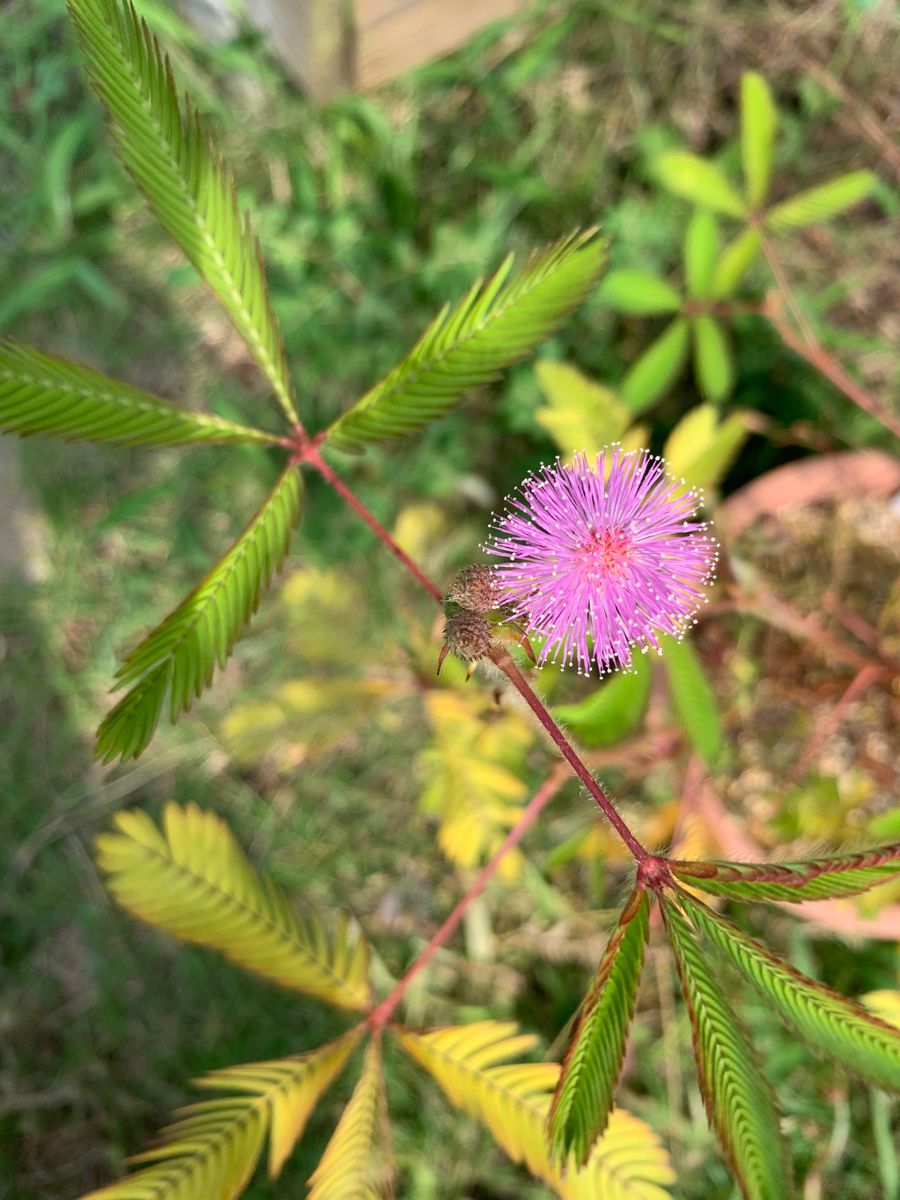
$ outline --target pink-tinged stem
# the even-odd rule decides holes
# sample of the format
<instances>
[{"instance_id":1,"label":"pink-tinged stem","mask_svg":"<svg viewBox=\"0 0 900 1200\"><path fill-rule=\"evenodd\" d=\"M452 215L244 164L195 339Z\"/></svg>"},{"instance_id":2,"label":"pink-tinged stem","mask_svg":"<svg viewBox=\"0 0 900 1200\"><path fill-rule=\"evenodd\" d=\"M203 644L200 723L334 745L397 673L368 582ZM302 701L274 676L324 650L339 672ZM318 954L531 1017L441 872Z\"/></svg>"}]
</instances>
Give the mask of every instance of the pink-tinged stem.
<instances>
[{"instance_id":1,"label":"pink-tinged stem","mask_svg":"<svg viewBox=\"0 0 900 1200\"><path fill-rule=\"evenodd\" d=\"M381 1030L389 1020L415 978L429 963L440 948L444 946L460 924L466 911L475 899L481 894L507 854L517 846L544 808L560 789L563 781L563 771L554 769L532 798L492 858L481 870L472 884L439 928L403 977L385 999L372 1009L366 1021L373 1031Z\"/></svg>"},{"instance_id":2,"label":"pink-tinged stem","mask_svg":"<svg viewBox=\"0 0 900 1200\"><path fill-rule=\"evenodd\" d=\"M784 320L776 297L770 296L763 305L763 313L785 344L847 396L850 400L900 438L900 420L882 406L869 392L850 377L839 362L825 351L816 339L797 302L769 241L764 236L761 241L762 250L772 273L780 298L794 316L802 336L798 336Z\"/></svg>"},{"instance_id":3,"label":"pink-tinged stem","mask_svg":"<svg viewBox=\"0 0 900 1200\"><path fill-rule=\"evenodd\" d=\"M417 581L439 604L443 602L442 593L437 587L395 541L387 531L366 507L332 470L316 450L310 450L302 456L302 460L313 466L341 497L354 512L372 529L374 533Z\"/></svg>"},{"instance_id":4,"label":"pink-tinged stem","mask_svg":"<svg viewBox=\"0 0 900 1200\"><path fill-rule=\"evenodd\" d=\"M540 699L532 689L506 650L489 651L490 658L514 685L546 731L576 775L580 779L639 864L652 857L631 832L600 785L582 761Z\"/></svg>"}]
</instances>

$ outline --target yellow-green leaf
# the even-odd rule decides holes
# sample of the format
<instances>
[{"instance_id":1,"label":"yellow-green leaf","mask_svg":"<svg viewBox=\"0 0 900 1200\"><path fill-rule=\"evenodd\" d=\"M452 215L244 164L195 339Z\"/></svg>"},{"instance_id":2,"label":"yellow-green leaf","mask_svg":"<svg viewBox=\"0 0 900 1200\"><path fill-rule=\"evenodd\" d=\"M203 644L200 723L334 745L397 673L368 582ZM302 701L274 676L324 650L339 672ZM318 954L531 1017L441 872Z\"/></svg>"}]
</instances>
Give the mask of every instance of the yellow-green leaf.
<instances>
[{"instance_id":1,"label":"yellow-green leaf","mask_svg":"<svg viewBox=\"0 0 900 1200\"><path fill-rule=\"evenodd\" d=\"M621 396L632 413L640 412L651 405L671 387L683 369L689 348L689 325L685 318L676 318L636 361L625 376L620 389Z\"/></svg>"},{"instance_id":2,"label":"yellow-green leaf","mask_svg":"<svg viewBox=\"0 0 900 1200\"><path fill-rule=\"evenodd\" d=\"M369 999L367 946L361 938L352 939L347 922L343 920L329 939L320 920L314 913L301 920L274 881L254 871L225 823L211 812L205 812L192 804L182 808L172 803L166 806L162 830L140 810L120 811L113 820L119 832L97 837L97 862L107 877L106 886L122 906L149 923L185 940L214 948L233 961L284 986L350 1009L364 1008Z\"/></svg>"},{"instance_id":3,"label":"yellow-green leaf","mask_svg":"<svg viewBox=\"0 0 900 1200\"><path fill-rule=\"evenodd\" d=\"M720 420L720 412L713 404L703 404L691 409L679 422L666 441L663 454L673 475L684 478L688 485L701 489L711 489L718 486L749 434L746 415L740 410L729 414L724 420Z\"/></svg>"},{"instance_id":4,"label":"yellow-green leaf","mask_svg":"<svg viewBox=\"0 0 900 1200\"><path fill-rule=\"evenodd\" d=\"M670 694L676 715L690 743L710 767L715 765L724 743L718 703L700 659L689 642L676 640L668 635L661 635L660 640Z\"/></svg>"},{"instance_id":5,"label":"yellow-green leaf","mask_svg":"<svg viewBox=\"0 0 900 1200\"><path fill-rule=\"evenodd\" d=\"M715 266L710 285L710 296L715 299L722 299L732 295L746 272L757 257L761 244L760 232L754 228L747 228L725 247Z\"/></svg>"},{"instance_id":6,"label":"yellow-green leaf","mask_svg":"<svg viewBox=\"0 0 900 1200\"><path fill-rule=\"evenodd\" d=\"M394 1195L390 1139L379 1042L372 1039L367 1049L362 1074L317 1167L310 1178L308 1200L387 1200Z\"/></svg>"},{"instance_id":7,"label":"yellow-green leaf","mask_svg":"<svg viewBox=\"0 0 900 1200\"><path fill-rule=\"evenodd\" d=\"M270 1133L269 1176L275 1178L302 1135L309 1117L319 1100L340 1073L362 1033L358 1027L336 1041L313 1051L280 1059L237 1065L213 1071L194 1081L195 1086L208 1089L238 1092L260 1097L267 1103Z\"/></svg>"},{"instance_id":8,"label":"yellow-green leaf","mask_svg":"<svg viewBox=\"0 0 900 1200\"><path fill-rule=\"evenodd\" d=\"M678 291L664 280L648 272L630 269L618 269L608 272L598 288L598 298L617 311L631 315L652 315L676 312L681 308L681 297Z\"/></svg>"},{"instance_id":9,"label":"yellow-green leaf","mask_svg":"<svg viewBox=\"0 0 900 1200\"><path fill-rule=\"evenodd\" d=\"M700 208L692 215L686 231L684 247L684 259L686 283L689 294L693 297L706 297L709 293L714 269L719 252L719 234L717 222L713 214Z\"/></svg>"},{"instance_id":10,"label":"yellow-green leaf","mask_svg":"<svg viewBox=\"0 0 900 1200\"><path fill-rule=\"evenodd\" d=\"M561 1166L552 1161L545 1127L552 1096L561 1072L557 1063L510 1063L509 1060L533 1048L536 1038L519 1034L514 1023L487 1021L419 1033L405 1030L398 1035L405 1050L433 1076L452 1103L482 1122L509 1157L549 1184L563 1200L670 1200L668 1186L676 1181L668 1156L653 1131L642 1121L622 1109L614 1109L604 1135L597 1142L586 1165L579 1169L572 1158Z\"/></svg>"},{"instance_id":11,"label":"yellow-green leaf","mask_svg":"<svg viewBox=\"0 0 900 1200\"><path fill-rule=\"evenodd\" d=\"M438 839L442 852L460 867L471 868L488 859L496 850L520 815L528 791L522 777L523 757L535 737L530 723L513 711L487 722L465 697L453 691L434 691L427 694L425 704L434 733L434 742L418 756L417 767L425 785L419 802L424 812L437 816L440 823ZM515 851L505 857L499 873L507 880L515 878L521 867L521 857Z\"/></svg>"},{"instance_id":12,"label":"yellow-green leaf","mask_svg":"<svg viewBox=\"0 0 900 1200\"><path fill-rule=\"evenodd\" d=\"M614 441L622 441L631 420L631 413L611 390L594 382L572 365L543 358L535 365L535 376L549 404L536 411L536 419L550 434L565 456L580 448L590 452Z\"/></svg>"},{"instance_id":13,"label":"yellow-green leaf","mask_svg":"<svg viewBox=\"0 0 900 1200\"><path fill-rule=\"evenodd\" d=\"M696 375L703 397L715 401L720 401L728 395L733 385L734 377L734 366L728 340L722 323L711 316L704 315L692 318L692 328L694 339L694 363Z\"/></svg>"},{"instance_id":14,"label":"yellow-green leaf","mask_svg":"<svg viewBox=\"0 0 900 1200\"><path fill-rule=\"evenodd\" d=\"M875 183L876 177L871 171L862 170L849 173L800 193L773 207L767 214L765 223L778 232L802 227L809 224L829 219L855 205L867 196Z\"/></svg>"},{"instance_id":15,"label":"yellow-green leaf","mask_svg":"<svg viewBox=\"0 0 900 1200\"><path fill-rule=\"evenodd\" d=\"M746 215L746 207L741 197L724 174L713 163L692 153L683 151L672 151L663 155L659 163L659 173L661 181L669 190L696 205L739 218Z\"/></svg>"},{"instance_id":16,"label":"yellow-green leaf","mask_svg":"<svg viewBox=\"0 0 900 1200\"><path fill-rule=\"evenodd\" d=\"M751 70L743 74L741 84L741 147L747 199L751 209L759 209L767 196L772 164L772 151L777 122L777 111L768 85L762 76Z\"/></svg>"}]
</instances>

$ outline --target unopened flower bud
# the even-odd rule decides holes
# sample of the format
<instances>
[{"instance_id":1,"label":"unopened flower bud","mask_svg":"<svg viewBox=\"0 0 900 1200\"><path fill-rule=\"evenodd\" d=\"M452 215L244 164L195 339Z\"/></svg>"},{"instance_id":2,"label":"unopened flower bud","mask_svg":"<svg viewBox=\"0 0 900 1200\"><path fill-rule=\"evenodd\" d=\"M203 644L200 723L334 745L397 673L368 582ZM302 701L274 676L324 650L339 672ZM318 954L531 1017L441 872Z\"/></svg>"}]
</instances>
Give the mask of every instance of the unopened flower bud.
<instances>
[{"instance_id":1,"label":"unopened flower bud","mask_svg":"<svg viewBox=\"0 0 900 1200\"><path fill-rule=\"evenodd\" d=\"M486 613L497 607L498 601L496 579L493 567L486 565L472 565L461 570L452 580L445 595L445 601L451 602L472 613Z\"/></svg>"},{"instance_id":2,"label":"unopened flower bud","mask_svg":"<svg viewBox=\"0 0 900 1200\"><path fill-rule=\"evenodd\" d=\"M469 663L487 655L492 639L492 628L484 617L475 613L463 611L449 617L445 623L444 634L446 649L460 659Z\"/></svg>"}]
</instances>

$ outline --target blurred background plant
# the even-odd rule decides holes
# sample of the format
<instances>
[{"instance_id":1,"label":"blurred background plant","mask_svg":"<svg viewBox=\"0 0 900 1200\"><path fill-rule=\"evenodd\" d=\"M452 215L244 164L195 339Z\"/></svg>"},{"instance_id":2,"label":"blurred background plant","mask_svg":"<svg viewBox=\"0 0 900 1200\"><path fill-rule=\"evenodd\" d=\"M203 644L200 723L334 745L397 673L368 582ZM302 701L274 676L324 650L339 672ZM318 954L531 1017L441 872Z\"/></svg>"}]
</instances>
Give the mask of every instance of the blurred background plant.
<instances>
[{"instance_id":1,"label":"blurred background plant","mask_svg":"<svg viewBox=\"0 0 900 1200\"><path fill-rule=\"evenodd\" d=\"M138 7L175 50L179 73L223 142L267 253L271 290L312 425L326 424L410 346L427 318L509 248L528 249L600 214L613 260L605 285L542 352L400 451L372 449L355 472L359 494L438 581L472 559L494 504L538 459L615 439L664 451L684 477L707 488L727 552L723 582L693 644L599 686L546 669L538 679L644 839L684 855L797 856L826 845L897 838L896 693L890 686L900 642L895 464L884 425L782 340L827 353L894 423L898 378L898 154L884 132L900 124L897 15L888 5L754 6L552 4L484 32L462 51L373 93L310 106L285 83L252 34L211 49L161 0ZM4 932L0 1151L10 1198L74 1195L104 1181L184 1097L183 1079L221 1064L273 1057L338 1036L334 1016L138 927L109 906L86 848L116 806L198 800L227 816L256 863L321 907L351 907L395 974L438 921L546 772L550 756L519 711L493 712L490 693L449 662L434 679L439 633L426 602L316 480L291 573L192 720L161 735L139 765L109 773L90 765L90 745L116 655L205 569L275 476L264 449L237 446L229 475L210 450L149 455L49 444L21 446L30 510L16 493L5 538L25 543L0 585L0 834L11 860L0 887ZM116 165L56 0L6 0L0 84L0 256L0 329L222 416L259 415L263 397L245 350ZM502 878L469 913L464 953L445 949L417 998L424 1020L510 1016L551 1041L572 1014L604 942L629 863L570 783ZM744 1008L786 1110L792 1153L809 1196L900 1196L890 1101L857 1088L798 1048L761 1004ZM690 1072L682 1067L689 1035L665 951L653 952L623 1098L668 1144L684 1198L732 1195ZM447 1107L397 1058L390 1089L402 1194L416 1199L540 1195L475 1126ZM896 979L897 889L890 885L801 922L777 910L753 913L769 940L808 972L858 996ZM762 68L779 105L769 219L798 192L847 173L855 206L788 236L763 225L775 248L727 274L722 266L746 201L759 210L764 192L745 155L742 193L739 103L745 67ZM318 1111L278 1186L300 1190L334 1124L342 1090ZM456 742L467 745L466 779L449 770ZM2 445L4 480L13 481L19 448ZM717 166L703 174L685 148ZM245 1194L274 1194L261 1178Z\"/></svg>"}]
</instances>

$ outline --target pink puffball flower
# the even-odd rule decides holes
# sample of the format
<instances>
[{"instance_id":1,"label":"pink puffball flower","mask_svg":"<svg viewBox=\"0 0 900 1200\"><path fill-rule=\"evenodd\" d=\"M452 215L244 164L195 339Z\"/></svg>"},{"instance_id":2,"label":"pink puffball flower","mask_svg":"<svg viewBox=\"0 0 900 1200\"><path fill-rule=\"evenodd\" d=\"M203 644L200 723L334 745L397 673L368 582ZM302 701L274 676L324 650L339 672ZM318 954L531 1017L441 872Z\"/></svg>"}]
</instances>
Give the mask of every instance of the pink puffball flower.
<instances>
[{"instance_id":1,"label":"pink puffball flower","mask_svg":"<svg viewBox=\"0 0 900 1200\"><path fill-rule=\"evenodd\" d=\"M705 522L695 520L702 496L671 476L664 461L645 450L625 452L617 443L600 451L592 463L585 453L576 454L570 466L557 462L527 476L517 493L507 498L507 509L492 526L493 534L482 550L502 560L493 566L500 601L529 634L544 638L537 661L576 665L579 673L588 673L595 661L601 675L614 668L630 668L634 648L660 650L659 633L681 638L692 623L714 573L719 549Z\"/></svg>"}]
</instances>

